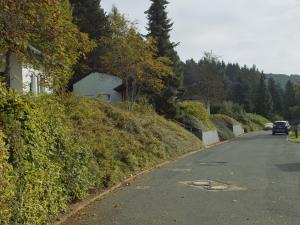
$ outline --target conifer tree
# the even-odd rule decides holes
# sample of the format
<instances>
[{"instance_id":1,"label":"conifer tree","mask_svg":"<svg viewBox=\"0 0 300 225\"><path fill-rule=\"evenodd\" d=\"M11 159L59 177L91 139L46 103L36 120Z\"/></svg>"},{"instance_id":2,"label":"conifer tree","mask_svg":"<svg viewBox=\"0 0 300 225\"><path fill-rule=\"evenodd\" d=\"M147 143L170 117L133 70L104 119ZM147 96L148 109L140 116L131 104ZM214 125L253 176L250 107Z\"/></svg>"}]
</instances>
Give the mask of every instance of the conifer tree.
<instances>
[{"instance_id":1,"label":"conifer tree","mask_svg":"<svg viewBox=\"0 0 300 225\"><path fill-rule=\"evenodd\" d=\"M273 107L272 98L269 91L268 87L265 80L265 76L263 75L261 75L261 77L257 95L256 106L256 112L261 115L266 117L270 118L272 111Z\"/></svg>"},{"instance_id":2,"label":"conifer tree","mask_svg":"<svg viewBox=\"0 0 300 225\"><path fill-rule=\"evenodd\" d=\"M79 28L81 32L88 34L89 38L95 42L96 44L95 48L84 58L81 58L78 64L74 67L75 73L73 77L69 83L69 89L72 89L72 85L88 73L92 71L101 71L102 67L100 62L101 56L104 53L105 49L100 46L98 42L101 37L110 35L110 28L107 15L101 7L100 0L70 0L73 8L73 12L74 22Z\"/></svg>"},{"instance_id":3,"label":"conifer tree","mask_svg":"<svg viewBox=\"0 0 300 225\"><path fill-rule=\"evenodd\" d=\"M282 92L280 86L276 83L274 79L272 79L272 78L268 80L268 87L272 98L273 104L273 113L275 114L282 115L283 107L283 99Z\"/></svg>"},{"instance_id":4,"label":"conifer tree","mask_svg":"<svg viewBox=\"0 0 300 225\"><path fill-rule=\"evenodd\" d=\"M107 16L104 11L100 6L100 0L70 0L71 3L73 7L73 13L74 21L80 29L80 31L88 34L91 39L98 39L100 36L105 35L108 33L109 29L108 23Z\"/></svg>"},{"instance_id":5,"label":"conifer tree","mask_svg":"<svg viewBox=\"0 0 300 225\"><path fill-rule=\"evenodd\" d=\"M286 118L289 119L290 119L291 115L290 114L290 108L296 105L296 101L295 96L296 95L295 90L295 85L289 80L286 85L285 90L284 101L285 111L284 113Z\"/></svg>"},{"instance_id":6,"label":"conifer tree","mask_svg":"<svg viewBox=\"0 0 300 225\"><path fill-rule=\"evenodd\" d=\"M159 112L167 114L169 116L175 116L176 112L175 103L175 99L181 86L182 82L182 68L180 59L175 49L178 44L171 42L170 37L170 32L172 29L173 24L169 18L167 13L166 8L169 3L167 0L151 0L152 3L150 7L146 12L148 20L148 28L147 26L148 33L147 37L152 37L156 40L157 44L158 53L157 57L167 57L171 60L173 64L172 69L173 67L174 76L166 81L168 88L165 92L162 97L156 97L154 100L156 107Z\"/></svg>"}]
</instances>

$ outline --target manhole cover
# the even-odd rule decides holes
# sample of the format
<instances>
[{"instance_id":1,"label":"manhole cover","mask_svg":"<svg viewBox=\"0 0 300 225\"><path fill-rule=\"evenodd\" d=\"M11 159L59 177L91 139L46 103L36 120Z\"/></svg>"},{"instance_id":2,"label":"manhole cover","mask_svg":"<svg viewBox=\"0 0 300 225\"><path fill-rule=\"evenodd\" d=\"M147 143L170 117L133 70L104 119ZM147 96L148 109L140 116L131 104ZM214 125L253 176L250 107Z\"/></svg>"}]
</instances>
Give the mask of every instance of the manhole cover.
<instances>
[{"instance_id":1,"label":"manhole cover","mask_svg":"<svg viewBox=\"0 0 300 225\"><path fill-rule=\"evenodd\" d=\"M187 181L181 182L179 183L187 185L189 186L198 188L203 190L212 191L239 191L246 190L246 188L243 188L238 186L231 183L227 183L218 181L210 180L198 180L194 181Z\"/></svg>"},{"instance_id":2,"label":"manhole cover","mask_svg":"<svg viewBox=\"0 0 300 225\"><path fill-rule=\"evenodd\" d=\"M226 162L200 162L199 164L203 166L224 166L229 163Z\"/></svg>"}]
</instances>

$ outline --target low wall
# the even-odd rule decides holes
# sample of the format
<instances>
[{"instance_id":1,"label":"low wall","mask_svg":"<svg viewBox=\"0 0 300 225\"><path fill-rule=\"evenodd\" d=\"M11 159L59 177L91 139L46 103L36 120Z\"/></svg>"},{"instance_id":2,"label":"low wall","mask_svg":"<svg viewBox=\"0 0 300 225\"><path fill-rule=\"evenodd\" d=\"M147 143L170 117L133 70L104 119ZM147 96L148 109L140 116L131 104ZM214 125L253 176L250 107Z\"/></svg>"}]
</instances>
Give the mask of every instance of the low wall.
<instances>
[{"instance_id":1,"label":"low wall","mask_svg":"<svg viewBox=\"0 0 300 225\"><path fill-rule=\"evenodd\" d=\"M244 134L244 128L240 125L233 125L232 129L234 134L236 137L241 135Z\"/></svg>"},{"instance_id":2,"label":"low wall","mask_svg":"<svg viewBox=\"0 0 300 225\"><path fill-rule=\"evenodd\" d=\"M209 131L203 131L201 137L201 139L204 145L206 146L214 144L220 142L220 140L218 134L216 130L211 130Z\"/></svg>"}]
</instances>

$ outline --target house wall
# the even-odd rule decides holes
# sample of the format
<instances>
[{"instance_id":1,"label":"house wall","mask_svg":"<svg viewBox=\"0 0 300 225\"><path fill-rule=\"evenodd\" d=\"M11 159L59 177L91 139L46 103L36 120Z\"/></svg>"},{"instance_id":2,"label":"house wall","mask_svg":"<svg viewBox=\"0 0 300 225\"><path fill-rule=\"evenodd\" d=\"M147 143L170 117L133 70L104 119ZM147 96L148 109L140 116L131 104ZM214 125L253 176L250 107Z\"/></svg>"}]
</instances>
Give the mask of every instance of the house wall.
<instances>
[{"instance_id":1,"label":"house wall","mask_svg":"<svg viewBox=\"0 0 300 225\"><path fill-rule=\"evenodd\" d=\"M122 97L120 93L117 92L113 89L115 88L122 84L122 80L118 77L106 74L95 72L94 72L84 78L73 85L73 88L74 92L81 96L85 96L98 98L99 97L105 95L110 95L110 102L115 103L113 102L118 102L122 101Z\"/></svg>"},{"instance_id":2,"label":"house wall","mask_svg":"<svg viewBox=\"0 0 300 225\"><path fill-rule=\"evenodd\" d=\"M23 92L27 93L30 92L34 95L37 95L41 93L52 93L52 89L48 87L42 87L40 84L40 74L43 74L42 70L37 70L33 69L31 65L26 65L18 60L15 54L11 54L10 59L10 87L18 91L19 92ZM5 56L0 50L0 72L4 72L5 68Z\"/></svg>"},{"instance_id":3,"label":"house wall","mask_svg":"<svg viewBox=\"0 0 300 225\"><path fill-rule=\"evenodd\" d=\"M22 63L16 58L15 54L12 54L10 58L10 87L15 89L20 92L24 91L23 90L23 84L22 67Z\"/></svg>"}]
</instances>

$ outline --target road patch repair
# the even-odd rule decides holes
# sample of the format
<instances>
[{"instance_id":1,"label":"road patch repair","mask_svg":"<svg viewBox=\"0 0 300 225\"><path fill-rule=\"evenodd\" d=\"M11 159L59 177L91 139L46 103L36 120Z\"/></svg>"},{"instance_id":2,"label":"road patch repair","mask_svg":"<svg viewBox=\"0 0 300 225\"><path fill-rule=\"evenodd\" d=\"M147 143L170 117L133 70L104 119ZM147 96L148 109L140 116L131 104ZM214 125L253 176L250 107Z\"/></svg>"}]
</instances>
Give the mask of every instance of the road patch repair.
<instances>
[{"instance_id":1,"label":"road patch repair","mask_svg":"<svg viewBox=\"0 0 300 225\"><path fill-rule=\"evenodd\" d=\"M212 192L223 191L244 191L248 189L241 187L240 187L234 184L225 182L210 180L197 180L193 181L188 181L178 182L181 184L188 185L186 186L194 187L199 189L208 191Z\"/></svg>"},{"instance_id":2,"label":"road patch repair","mask_svg":"<svg viewBox=\"0 0 300 225\"><path fill-rule=\"evenodd\" d=\"M172 169L168 169L168 171L175 172L191 172L191 169L186 169L174 168L170 168Z\"/></svg>"},{"instance_id":3,"label":"road patch repair","mask_svg":"<svg viewBox=\"0 0 300 225\"><path fill-rule=\"evenodd\" d=\"M229 163L227 162L202 162L202 161L198 164L201 166L225 166Z\"/></svg>"}]
</instances>

